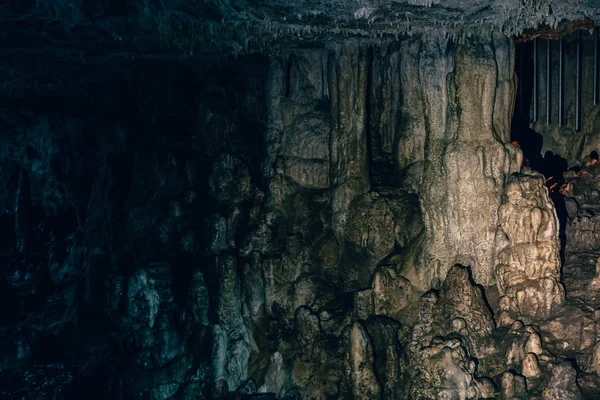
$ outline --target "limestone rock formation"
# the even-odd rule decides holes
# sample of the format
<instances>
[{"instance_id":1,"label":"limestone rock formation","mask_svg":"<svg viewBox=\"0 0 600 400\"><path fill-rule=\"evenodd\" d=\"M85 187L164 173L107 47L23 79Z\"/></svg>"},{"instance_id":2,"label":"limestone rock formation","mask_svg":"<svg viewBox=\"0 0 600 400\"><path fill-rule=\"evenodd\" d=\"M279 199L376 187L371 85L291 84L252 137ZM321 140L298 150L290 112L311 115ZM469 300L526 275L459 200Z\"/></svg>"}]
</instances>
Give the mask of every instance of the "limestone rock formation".
<instances>
[{"instance_id":1,"label":"limestone rock formation","mask_svg":"<svg viewBox=\"0 0 600 400\"><path fill-rule=\"evenodd\" d=\"M558 236L558 221L555 210L544 185L544 178L539 174L532 173L512 176L507 188L507 200L499 210L500 224L508 239L508 244L498 255L500 263L496 268L498 287L501 295L507 296L508 310L524 318L547 318L564 302L564 290L560 283L560 261L559 256L560 244Z\"/></svg>"},{"instance_id":2,"label":"limestone rock formation","mask_svg":"<svg viewBox=\"0 0 600 400\"><path fill-rule=\"evenodd\" d=\"M330 117L326 111L319 109L319 104L326 95L328 88L328 83L324 78L323 69L327 68L327 52L303 51L290 55L287 61L290 69L290 84L288 96L280 103L281 123L284 134L281 140L282 154L285 161L286 175L299 185L310 188L328 188L330 184L329 160L330 156L329 140L331 132Z\"/></svg>"},{"instance_id":3,"label":"limestone rock formation","mask_svg":"<svg viewBox=\"0 0 600 400\"><path fill-rule=\"evenodd\" d=\"M398 275L390 268L383 267L375 273L373 280L372 292L373 296L373 314L378 315L385 315L396 319L400 319L400 313L415 302L415 293L410 281L403 277Z\"/></svg>"},{"instance_id":4,"label":"limestone rock formation","mask_svg":"<svg viewBox=\"0 0 600 400\"><path fill-rule=\"evenodd\" d=\"M421 399L437 398L442 399L458 398L465 399L478 399L481 393L473 376L475 365L474 361L470 359L467 352L458 340L435 340L428 346L421 349L420 362L415 363L413 372L412 383L410 391L410 398Z\"/></svg>"},{"instance_id":5,"label":"limestone rock formation","mask_svg":"<svg viewBox=\"0 0 600 400\"><path fill-rule=\"evenodd\" d=\"M546 387L543 392L543 397L545 400L554 399L565 399L574 400L582 398L580 390L576 382L576 372L572 365L567 360L555 366L552 370L552 375Z\"/></svg>"},{"instance_id":6,"label":"limestone rock formation","mask_svg":"<svg viewBox=\"0 0 600 400\"><path fill-rule=\"evenodd\" d=\"M515 40L507 34L543 23L555 27L563 16L597 16L592 0L569 5L563 0L548 2L368 1L157 1L12 1L0 6L1 81L0 92L0 301L0 399L261 399L265 400L366 399L592 398L600 392L600 237L596 231L600 198L600 165L590 157L579 172L568 172L566 187L549 195L542 174L521 167L524 155L510 135L517 87ZM591 150L594 140L568 145ZM590 27L587 19L562 28Z\"/></svg>"},{"instance_id":7,"label":"limestone rock formation","mask_svg":"<svg viewBox=\"0 0 600 400\"><path fill-rule=\"evenodd\" d=\"M524 376L515 375L510 372L506 372L502 375L501 382L501 399L515 399L523 398L527 397L527 393Z\"/></svg>"},{"instance_id":8,"label":"limestone rock formation","mask_svg":"<svg viewBox=\"0 0 600 400\"><path fill-rule=\"evenodd\" d=\"M406 397L408 387L406 386L407 376L407 371L405 362L404 349L399 337L401 337L408 327L404 326L393 319L379 316L371 316L364 323L372 343L374 352L374 363L376 376L382 387L382 399L393 399Z\"/></svg>"},{"instance_id":9,"label":"limestone rock formation","mask_svg":"<svg viewBox=\"0 0 600 400\"><path fill-rule=\"evenodd\" d=\"M343 378L337 369L337 364L324 362L328 357L318 316L314 315L306 308L299 308L296 313L296 335L294 346L298 353L292 362L290 383L298 388L303 398L324 398L338 395L339 381Z\"/></svg>"},{"instance_id":10,"label":"limestone rock formation","mask_svg":"<svg viewBox=\"0 0 600 400\"><path fill-rule=\"evenodd\" d=\"M373 348L366 331L359 323L355 323L352 328L350 336L350 342L347 353L346 360L347 375L351 383L351 392L352 398L363 400L372 399L381 399L381 388L374 371L374 363Z\"/></svg>"},{"instance_id":11,"label":"limestone rock formation","mask_svg":"<svg viewBox=\"0 0 600 400\"><path fill-rule=\"evenodd\" d=\"M467 338L474 356L479 358L489 354L495 350L493 342L488 339L494 333L494 323L491 312L480 288L475 286L470 278L468 269L457 265L450 269L442 286L437 305L434 312L438 323L446 326L446 332L456 332Z\"/></svg>"},{"instance_id":12,"label":"limestone rock formation","mask_svg":"<svg viewBox=\"0 0 600 400\"><path fill-rule=\"evenodd\" d=\"M489 36L468 39L461 43L435 37L421 42L407 41L402 73L408 74L401 117L409 124L399 137L397 157L400 167L408 167L419 195L428 242L425 247L427 270L422 278L426 287L435 287L435 280L443 280L448 269L456 263L471 265L476 282L485 285L492 284L497 240L498 211L507 176L520 168L519 154L503 144L509 142L508 123L493 119L494 109L500 115L509 111L515 88L512 71L514 60L512 44L504 39ZM477 95L472 95L470 83L474 79L480 81ZM497 58L506 61L499 65Z\"/></svg>"},{"instance_id":13,"label":"limestone rock formation","mask_svg":"<svg viewBox=\"0 0 600 400\"><path fill-rule=\"evenodd\" d=\"M523 361L522 368L522 374L527 378L539 378L541 373L537 357L534 353L527 353Z\"/></svg>"},{"instance_id":14,"label":"limestone rock formation","mask_svg":"<svg viewBox=\"0 0 600 400\"><path fill-rule=\"evenodd\" d=\"M478 375L474 355L479 359L480 366L487 368L486 359L494 356L501 351L489 338L494 329L494 324L489 310L478 287L473 286L466 268L455 265L448 273L439 296L433 291L423 294L419 300L418 316L410 340L406 345L407 359L407 370L412 384L410 391L411 398L467 398L490 397L494 395L493 385Z\"/></svg>"}]
</instances>

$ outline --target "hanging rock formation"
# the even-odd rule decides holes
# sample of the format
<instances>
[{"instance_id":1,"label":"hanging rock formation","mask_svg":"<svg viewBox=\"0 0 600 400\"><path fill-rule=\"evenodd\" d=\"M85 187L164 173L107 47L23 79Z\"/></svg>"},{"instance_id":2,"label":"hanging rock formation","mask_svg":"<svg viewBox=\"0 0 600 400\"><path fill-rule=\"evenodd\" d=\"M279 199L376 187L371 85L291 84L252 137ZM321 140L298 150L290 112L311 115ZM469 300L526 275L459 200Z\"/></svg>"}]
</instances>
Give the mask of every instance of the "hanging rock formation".
<instances>
[{"instance_id":1,"label":"hanging rock formation","mask_svg":"<svg viewBox=\"0 0 600 400\"><path fill-rule=\"evenodd\" d=\"M356 196L365 193L369 188L369 172L367 154L366 117L366 96L368 75L367 56L367 45L349 42L335 47L328 64L329 90L333 128L330 144L331 152L331 173L334 178L331 203L332 211L332 223L334 230L342 232L347 221L346 213L349 205Z\"/></svg>"},{"instance_id":2,"label":"hanging rock formation","mask_svg":"<svg viewBox=\"0 0 600 400\"><path fill-rule=\"evenodd\" d=\"M428 241L424 249L428 271L423 273L421 285L425 288L439 285L451 265L458 262L472 267L474 279L480 284L489 285L494 281L493 269L498 245L497 240L498 209L508 175L520 169L520 153L509 144L509 124L505 116L511 114L515 85L513 74L514 53L511 41L497 36L469 38L460 43L436 37L422 41L402 42L406 61L402 62L401 72L410 76L404 77L402 119L407 124L404 131L399 135L397 157L400 166L407 166L410 177L419 195Z\"/></svg>"}]
</instances>

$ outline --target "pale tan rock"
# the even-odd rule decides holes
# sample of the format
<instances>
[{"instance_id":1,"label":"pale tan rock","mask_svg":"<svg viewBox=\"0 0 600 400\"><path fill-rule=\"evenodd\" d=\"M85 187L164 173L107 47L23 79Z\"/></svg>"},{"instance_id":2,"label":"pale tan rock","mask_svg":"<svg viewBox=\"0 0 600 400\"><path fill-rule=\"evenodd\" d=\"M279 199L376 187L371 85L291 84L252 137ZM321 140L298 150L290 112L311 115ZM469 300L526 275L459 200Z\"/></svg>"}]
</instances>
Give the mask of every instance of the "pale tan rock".
<instances>
[{"instance_id":1,"label":"pale tan rock","mask_svg":"<svg viewBox=\"0 0 600 400\"><path fill-rule=\"evenodd\" d=\"M521 364L525 357L525 353L523 348L521 342L517 341L513 341L507 351L506 356L506 365L509 367L515 367L521 365Z\"/></svg>"},{"instance_id":2,"label":"pale tan rock","mask_svg":"<svg viewBox=\"0 0 600 400\"><path fill-rule=\"evenodd\" d=\"M452 327L454 331L458 333L462 333L467 331L467 326L466 321L462 318L454 318L452 321Z\"/></svg>"},{"instance_id":3,"label":"pale tan rock","mask_svg":"<svg viewBox=\"0 0 600 400\"><path fill-rule=\"evenodd\" d=\"M600 258L596 261L595 270L596 276L594 277L590 283L589 282L588 288L594 290L599 290L600 288Z\"/></svg>"},{"instance_id":4,"label":"pale tan rock","mask_svg":"<svg viewBox=\"0 0 600 400\"><path fill-rule=\"evenodd\" d=\"M493 382L488 378L477 378L476 381L478 388L480 392L480 398L487 399L495 398L496 394L496 391Z\"/></svg>"},{"instance_id":5,"label":"pale tan rock","mask_svg":"<svg viewBox=\"0 0 600 400\"><path fill-rule=\"evenodd\" d=\"M514 375L510 372L506 372L502 375L501 384L501 400L509 400L514 398L515 394L515 382Z\"/></svg>"},{"instance_id":6,"label":"pale tan rock","mask_svg":"<svg viewBox=\"0 0 600 400\"><path fill-rule=\"evenodd\" d=\"M522 366L522 374L527 378L538 378L541 372L540 369L537 357L534 353L527 353L523 361Z\"/></svg>"},{"instance_id":7,"label":"pale tan rock","mask_svg":"<svg viewBox=\"0 0 600 400\"><path fill-rule=\"evenodd\" d=\"M350 341L346 356L346 371L350 381L353 399L364 400L379 399L381 395L381 388L374 371L374 356L372 344L364 327L359 323L355 323L352 328L350 336Z\"/></svg>"},{"instance_id":8,"label":"pale tan rock","mask_svg":"<svg viewBox=\"0 0 600 400\"><path fill-rule=\"evenodd\" d=\"M510 139L510 125L507 118L516 88L514 72L510 67L514 61L514 44L498 35L470 37L459 44L453 44L451 40L434 36L423 40L404 40L401 45L401 83L402 87L401 118L407 125L406 130L399 133L396 155L398 164L406 173L419 197L426 233L423 263L429 267L421 269L422 281L428 286L423 289L435 288L435 283L444 279L447 271L456 263L472 266L474 281L485 286L493 284L495 277L493 273L498 243L498 212L507 175L520 169L519 150L505 145ZM471 83L475 80L479 83L475 90Z\"/></svg>"},{"instance_id":9,"label":"pale tan rock","mask_svg":"<svg viewBox=\"0 0 600 400\"><path fill-rule=\"evenodd\" d=\"M522 321L518 320L514 322L513 323L510 328L511 331L521 331L523 328L524 330L524 325Z\"/></svg>"},{"instance_id":10,"label":"pale tan rock","mask_svg":"<svg viewBox=\"0 0 600 400\"><path fill-rule=\"evenodd\" d=\"M496 325L498 328L503 327L510 327L515 321L512 314L511 299L507 296L501 296L498 301L499 307L499 311L496 317Z\"/></svg>"},{"instance_id":11,"label":"pale tan rock","mask_svg":"<svg viewBox=\"0 0 600 400\"><path fill-rule=\"evenodd\" d=\"M484 300L482 292L480 288L472 284L469 275L468 269L460 265L455 265L449 271L443 284L441 289L439 302L443 313L464 319L468 328L473 331L477 331L482 335L492 334L494 327L490 312Z\"/></svg>"},{"instance_id":12,"label":"pale tan rock","mask_svg":"<svg viewBox=\"0 0 600 400\"><path fill-rule=\"evenodd\" d=\"M459 265L455 265L448 272L440 290L439 297L434 313L435 318L439 325L445 327L445 334L453 331L462 335L467 339L474 357L480 357L488 352L489 344L484 338L492 334L494 327L494 323L491 313L486 304L480 288L476 286L471 282L468 269Z\"/></svg>"},{"instance_id":13,"label":"pale tan rock","mask_svg":"<svg viewBox=\"0 0 600 400\"><path fill-rule=\"evenodd\" d=\"M425 363L420 369L423 371L430 371L426 374L417 374L411 388L411 396L415 398L453 398L453 396L457 396L462 399L475 399L479 398L479 390L467 366L462 363L466 354L462 349L452 349L446 346L440 348L436 346L429 350L427 356Z\"/></svg>"},{"instance_id":14,"label":"pale tan rock","mask_svg":"<svg viewBox=\"0 0 600 400\"><path fill-rule=\"evenodd\" d=\"M526 342L525 347L525 352L528 353L532 353L539 356L543 353L543 350L541 342L541 338L539 334L535 332L531 332Z\"/></svg>"},{"instance_id":15,"label":"pale tan rock","mask_svg":"<svg viewBox=\"0 0 600 400\"><path fill-rule=\"evenodd\" d=\"M376 315L384 315L392 317L396 317L399 312L408 306L415 300L413 297L413 289L409 280L401 276L397 276L395 272L390 268L382 267L375 274L372 285L373 303L374 308L372 312Z\"/></svg>"},{"instance_id":16,"label":"pale tan rock","mask_svg":"<svg viewBox=\"0 0 600 400\"><path fill-rule=\"evenodd\" d=\"M564 290L559 282L560 278L560 262L559 255L560 245L558 227L558 220L554 206L548 195L543 175L533 172L525 174L516 174L511 177L506 191L507 200L499 209L500 224L508 239L508 243L499 254L500 264L496 267L497 282L500 293L510 299L510 306L513 313L528 320L548 318L564 301Z\"/></svg>"},{"instance_id":17,"label":"pale tan rock","mask_svg":"<svg viewBox=\"0 0 600 400\"><path fill-rule=\"evenodd\" d=\"M600 342L594 346L592 353L592 360L591 367L594 372L600 376Z\"/></svg>"}]
</instances>

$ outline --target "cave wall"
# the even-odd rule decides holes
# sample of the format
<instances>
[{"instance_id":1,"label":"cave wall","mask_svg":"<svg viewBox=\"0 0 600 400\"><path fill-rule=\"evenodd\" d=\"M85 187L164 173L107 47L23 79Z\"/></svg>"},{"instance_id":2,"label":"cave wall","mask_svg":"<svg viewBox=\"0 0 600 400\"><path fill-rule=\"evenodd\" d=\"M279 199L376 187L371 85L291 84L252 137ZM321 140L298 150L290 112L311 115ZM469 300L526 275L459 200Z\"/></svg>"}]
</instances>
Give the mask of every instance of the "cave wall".
<instances>
[{"instance_id":1,"label":"cave wall","mask_svg":"<svg viewBox=\"0 0 600 400\"><path fill-rule=\"evenodd\" d=\"M217 281L217 276L225 276L217 268L229 269L232 261L223 255L217 262L210 256L209 220L223 207L218 198L208 198L210 159L244 151L244 162L232 161L239 169L234 178L250 179L249 170L258 177L266 113L265 105L266 57L253 56L226 63L183 63L177 58L89 56L85 64L67 52L57 52L49 62L44 53L7 51L2 73L10 78L1 90L1 155L2 297L6 304L2 313L2 361L0 390L2 398L164 398L201 393L212 373L211 357L214 325L219 313L231 306L218 300L217 287L229 290L236 284ZM232 187L223 187L225 196L237 196ZM217 239L213 247L223 245Z\"/></svg>"},{"instance_id":2,"label":"cave wall","mask_svg":"<svg viewBox=\"0 0 600 400\"><path fill-rule=\"evenodd\" d=\"M433 35L380 41L344 40L321 46L295 47L279 54L197 61L168 57L112 60L110 72L101 56L77 70L78 81L69 80L77 63L67 53L57 56L67 66L49 78L34 55L13 54L13 63L1 64L13 84L2 87L0 192L3 270L0 294L13 307L3 310L1 396L16 399L31 393L42 398L91 398L144 399L202 399L252 396L288 399L329 398L481 398L526 396L528 391L579 395L573 366L553 357L565 343L587 372L594 368L589 356L597 326L589 313L563 311L556 213L539 173L521 169L522 153L510 143L510 124L516 89L513 40L496 33L454 39ZM496 291L501 297L496 305L485 296ZM570 325L582 328L563 336Z\"/></svg>"},{"instance_id":3,"label":"cave wall","mask_svg":"<svg viewBox=\"0 0 600 400\"><path fill-rule=\"evenodd\" d=\"M425 250L428 271L424 277L423 286L431 285L431 279L443 280L448 267L458 262L472 267L475 280L486 286L492 284L494 277L492 272L499 243L497 237L497 214L507 177L520 169L520 154L509 143L509 118L512 113L516 85L513 72L514 58L514 46L508 38L495 36L469 38L458 44L446 39L435 38L423 41L403 42L406 47L407 63L416 64L405 69L406 73L418 71L417 77L408 75L405 79L403 113L402 118L408 126L399 136L397 156L399 166L408 166L415 189L419 194L428 240Z\"/></svg>"},{"instance_id":4,"label":"cave wall","mask_svg":"<svg viewBox=\"0 0 600 400\"><path fill-rule=\"evenodd\" d=\"M428 289L441 287L448 271L456 262L471 266L474 281L489 287L495 282L496 255L508 243L499 225L498 212L509 176L520 169L521 153L509 141L509 129L515 91L513 41L496 34L457 42L437 37L385 42L373 47L355 40L313 49L299 49L271 59L267 81L267 126L261 178L264 192L257 198L257 218L246 223L249 230L216 250L215 260L225 253L237 253L238 274L234 290L222 290L221 294L230 305L239 297L248 302L240 307L251 327L230 323L236 312L221 313L219 326L236 326L235 333L254 331L254 344L244 334L233 339L231 331L217 332L220 338L212 356L220 362L214 386L234 390L247 376L259 390L282 394L296 391L324 395L389 396L399 389L408 369L390 373L389 389L384 389L367 364L377 350L370 342L369 329L398 330L398 324L380 328L381 320L372 321L377 328L355 323L375 314L408 322L416 320L416 298ZM238 211L230 208L229 213L214 218L213 237L232 237ZM232 165L217 157L213 162L211 182L222 182ZM390 360L378 367L380 374L397 364L402 354L393 346ZM248 365L248 375L231 374L239 369L240 360ZM274 343L270 337L281 331L288 333ZM327 376L331 381L317 383L319 376ZM340 375L335 369L348 371Z\"/></svg>"}]
</instances>

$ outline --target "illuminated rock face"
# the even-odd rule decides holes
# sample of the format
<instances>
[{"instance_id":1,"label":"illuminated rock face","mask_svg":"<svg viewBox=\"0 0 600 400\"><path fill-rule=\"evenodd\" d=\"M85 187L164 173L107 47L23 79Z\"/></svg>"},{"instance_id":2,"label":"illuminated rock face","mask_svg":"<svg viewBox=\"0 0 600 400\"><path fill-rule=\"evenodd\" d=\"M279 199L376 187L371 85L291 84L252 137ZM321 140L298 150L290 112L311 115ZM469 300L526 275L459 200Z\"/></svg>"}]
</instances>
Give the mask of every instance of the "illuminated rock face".
<instances>
[{"instance_id":1,"label":"illuminated rock face","mask_svg":"<svg viewBox=\"0 0 600 400\"><path fill-rule=\"evenodd\" d=\"M366 331L359 323L353 325L350 337L350 344L347 357L347 375L349 376L352 387L351 391L352 398L364 400L381 398L381 388L374 371L374 353L370 339Z\"/></svg>"},{"instance_id":2,"label":"illuminated rock face","mask_svg":"<svg viewBox=\"0 0 600 400\"><path fill-rule=\"evenodd\" d=\"M459 44L440 38L405 44L407 71L418 75L405 78L410 90L402 90L407 101L403 102L403 118L408 121L408 129L400 134L397 156L399 165L410 166L410 173L414 174L428 240L424 253L429 270L421 285L432 287L442 281L449 267L456 262L471 266L475 280L482 285L490 285L494 279L493 271L498 244L497 237L498 211L508 175L520 169L520 152L508 145L510 133L508 120L497 115L510 115L516 87L513 72L514 52L512 43L504 37L491 36L467 39Z\"/></svg>"},{"instance_id":3,"label":"illuminated rock face","mask_svg":"<svg viewBox=\"0 0 600 400\"><path fill-rule=\"evenodd\" d=\"M500 207L499 214L501 226L508 239L508 245L497 254L500 262L496 269L500 294L508 297L510 304L508 308L518 315L526 318L543 319L550 317L564 302L564 290L560 282L560 263L559 254L560 248L558 219L552 202L548 196L548 192L544 184L545 179L540 173L514 175L507 187L506 202Z\"/></svg>"},{"instance_id":4,"label":"illuminated rock face","mask_svg":"<svg viewBox=\"0 0 600 400\"><path fill-rule=\"evenodd\" d=\"M497 214L508 176L520 168L522 157L520 151L510 144L510 123L516 86L514 74L514 50L512 42L499 34L467 39L459 43L436 36L423 40L418 38L402 40L399 44L385 43L373 50L371 104L371 186L382 186L379 165L392 162L401 178L401 186L418 195L425 231L418 259L402 260L399 272L422 291L439 286L450 266L458 262L471 266L475 280L487 286L494 282L495 255L502 243L499 239ZM479 82L476 90L472 88L473 79ZM471 245L462 246L465 241Z\"/></svg>"}]
</instances>

